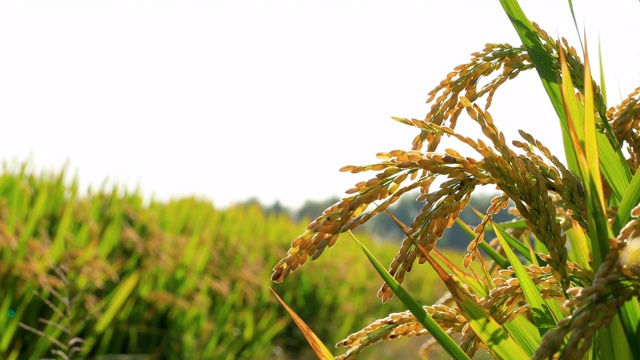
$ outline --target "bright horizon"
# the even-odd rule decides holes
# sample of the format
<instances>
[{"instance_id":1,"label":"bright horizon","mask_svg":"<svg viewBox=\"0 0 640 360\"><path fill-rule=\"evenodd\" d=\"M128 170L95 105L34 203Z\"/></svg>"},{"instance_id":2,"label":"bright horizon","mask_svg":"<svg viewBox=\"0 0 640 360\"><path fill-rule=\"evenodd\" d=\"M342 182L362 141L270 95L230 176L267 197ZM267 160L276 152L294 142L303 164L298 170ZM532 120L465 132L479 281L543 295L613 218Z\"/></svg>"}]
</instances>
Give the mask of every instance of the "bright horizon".
<instances>
[{"instance_id":1,"label":"bright horizon","mask_svg":"<svg viewBox=\"0 0 640 360\"><path fill-rule=\"evenodd\" d=\"M266 205L278 200L287 207L299 207L306 199L318 200L341 195L362 177L337 171L342 165L373 163L377 152L409 148L416 130L390 120L390 116L425 118L427 95L454 67L468 61L472 52L481 50L486 42L521 44L497 1L404 2L392 3L357 1L338 2L254 1L221 2L183 1L134 1L3 2L0 6L0 114L3 136L0 146L0 161L31 161L37 170L59 170L69 161L71 175L77 173L82 188L100 186L105 178L134 190L138 184L145 195L162 200L191 194L211 199L217 207L255 197ZM640 11L637 0L605 2L573 1L579 28L586 28L593 70L597 73L597 49L600 36L610 107L640 85L638 64L640 29L633 25ZM529 132L550 147L556 155L562 155L557 120L535 73L530 70L499 90L490 111L509 141L516 139L518 127ZM580 47L567 2L520 1L525 13L551 35L566 37L575 48ZM458 128L470 137L479 132L477 127Z\"/></svg>"}]
</instances>

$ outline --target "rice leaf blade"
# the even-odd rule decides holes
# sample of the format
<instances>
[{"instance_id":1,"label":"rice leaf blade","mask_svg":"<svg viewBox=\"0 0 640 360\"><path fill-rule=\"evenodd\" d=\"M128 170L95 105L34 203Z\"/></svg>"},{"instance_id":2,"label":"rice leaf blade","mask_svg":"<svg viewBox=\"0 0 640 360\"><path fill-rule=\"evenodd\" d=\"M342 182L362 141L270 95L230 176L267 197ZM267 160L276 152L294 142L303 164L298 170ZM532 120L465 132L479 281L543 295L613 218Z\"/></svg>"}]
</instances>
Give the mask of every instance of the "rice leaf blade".
<instances>
[{"instance_id":1,"label":"rice leaf blade","mask_svg":"<svg viewBox=\"0 0 640 360\"><path fill-rule=\"evenodd\" d=\"M124 280L119 285L114 291L115 292L108 304L109 304L106 310L95 326L95 331L98 333L102 333L110 325L133 291L138 283L140 276L140 271L135 271Z\"/></svg>"},{"instance_id":2,"label":"rice leaf blade","mask_svg":"<svg viewBox=\"0 0 640 360\"><path fill-rule=\"evenodd\" d=\"M607 93L606 88L605 73L603 64L604 64L602 56L602 51L600 37L598 37L598 50L599 64L600 86L600 91L605 102L606 104L607 102Z\"/></svg>"},{"instance_id":3,"label":"rice leaf blade","mask_svg":"<svg viewBox=\"0 0 640 360\"><path fill-rule=\"evenodd\" d=\"M636 206L640 201L640 170L634 175L632 180L623 197L618 209L615 220L614 219L613 231L617 234L622 228L631 218L631 212L632 208Z\"/></svg>"},{"instance_id":4,"label":"rice leaf blade","mask_svg":"<svg viewBox=\"0 0 640 360\"><path fill-rule=\"evenodd\" d=\"M507 232L498 225L494 225L497 236L506 254L510 261L525 296L528 302L540 335L542 336L548 331L557 325L550 309L540 294L538 289L529 276L526 270L508 244L507 238L512 237Z\"/></svg>"},{"instance_id":5,"label":"rice leaf blade","mask_svg":"<svg viewBox=\"0 0 640 360\"><path fill-rule=\"evenodd\" d=\"M577 160L576 156L569 133L569 127L567 117L563 103L560 87L558 81L558 73L556 69L552 55L546 51L536 31L531 22L524 13L517 0L499 0L502 6L528 53L542 82L544 88L558 116L562 130L564 148L569 169L574 172L578 172Z\"/></svg>"},{"instance_id":6,"label":"rice leaf blade","mask_svg":"<svg viewBox=\"0 0 640 360\"><path fill-rule=\"evenodd\" d=\"M511 321L506 322L503 324L509 333L514 339L530 357L534 354L541 342L541 337L537 328L536 325L529 321L523 314L520 314Z\"/></svg>"},{"instance_id":7,"label":"rice leaf blade","mask_svg":"<svg viewBox=\"0 0 640 360\"><path fill-rule=\"evenodd\" d=\"M640 342L636 341L640 328L640 305L637 296L629 300L619 309L618 313L621 325L623 329L630 349L634 359L640 359Z\"/></svg>"},{"instance_id":8,"label":"rice leaf blade","mask_svg":"<svg viewBox=\"0 0 640 360\"><path fill-rule=\"evenodd\" d=\"M569 248L570 258L581 266L587 270L591 270L590 257L591 250L590 249L590 244L586 236L584 229L580 226L576 220L570 218L571 226L566 232Z\"/></svg>"},{"instance_id":9,"label":"rice leaf blade","mask_svg":"<svg viewBox=\"0 0 640 360\"><path fill-rule=\"evenodd\" d=\"M594 103L594 93L586 40L586 35L585 38L584 95L584 147L586 164L599 164L599 158L598 144L596 140L596 127ZM600 166L591 166L587 168L588 179L585 179L593 189L595 193L590 195L595 196L599 204L598 208L602 211L600 215L606 216L604 209L606 208L603 191L603 186L601 176Z\"/></svg>"},{"instance_id":10,"label":"rice leaf blade","mask_svg":"<svg viewBox=\"0 0 640 360\"><path fill-rule=\"evenodd\" d=\"M426 254L427 260L445 283L451 294L454 300L467 320L469 325L480 339L484 342L492 353L500 359L524 358L530 358L531 354L527 354L523 348L510 336L505 327L503 327L465 291L429 254Z\"/></svg>"},{"instance_id":11,"label":"rice leaf blade","mask_svg":"<svg viewBox=\"0 0 640 360\"><path fill-rule=\"evenodd\" d=\"M354 241L358 244L378 273L403 303L412 313L416 318L449 354L456 359L470 359L460 347L435 321L424 309L386 270L369 250L350 232L349 233Z\"/></svg>"},{"instance_id":12,"label":"rice leaf blade","mask_svg":"<svg viewBox=\"0 0 640 360\"><path fill-rule=\"evenodd\" d=\"M326 360L335 358L332 354L324 344L302 319L296 314L294 310L289 307L283 299L271 288L268 288L271 292L285 309L299 328L303 334L305 338L315 352L319 359Z\"/></svg>"},{"instance_id":13,"label":"rice leaf blade","mask_svg":"<svg viewBox=\"0 0 640 360\"><path fill-rule=\"evenodd\" d=\"M482 297L487 296L489 291L485 285L471 276L466 273L461 269L454 264L445 256L440 253L437 249L433 249L432 252L434 254L446 265L447 265L452 272L458 279L460 281L469 286L472 291Z\"/></svg>"},{"instance_id":14,"label":"rice leaf blade","mask_svg":"<svg viewBox=\"0 0 640 360\"><path fill-rule=\"evenodd\" d=\"M591 153L590 157L593 157L594 148L598 145L594 145L593 139L589 139L589 144L590 149L586 149L585 136L591 136L591 131L585 130L585 112L579 106L579 102L574 92L574 88L568 66L565 58L564 51L560 48L560 60L562 76L562 93L568 119L570 135L575 148L578 161L579 173L585 188L585 194L587 202L589 230L589 238L591 242L591 250L593 251L594 269L599 266L606 252L606 243L597 239L607 239L609 235L607 230L606 217L598 188L597 182L592 180L592 175L587 157L587 152Z\"/></svg>"}]
</instances>

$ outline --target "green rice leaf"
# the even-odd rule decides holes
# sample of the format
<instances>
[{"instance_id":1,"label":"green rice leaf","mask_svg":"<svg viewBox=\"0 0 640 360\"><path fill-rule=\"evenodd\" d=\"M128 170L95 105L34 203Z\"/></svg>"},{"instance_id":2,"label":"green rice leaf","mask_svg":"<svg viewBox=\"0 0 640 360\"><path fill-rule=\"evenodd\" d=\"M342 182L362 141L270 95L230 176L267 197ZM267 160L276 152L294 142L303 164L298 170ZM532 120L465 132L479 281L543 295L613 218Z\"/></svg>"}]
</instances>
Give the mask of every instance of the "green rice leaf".
<instances>
[{"instance_id":1,"label":"green rice leaf","mask_svg":"<svg viewBox=\"0 0 640 360\"><path fill-rule=\"evenodd\" d=\"M638 298L634 297L628 301L619 309L618 313L621 324L627 339L627 343L633 355L633 359L640 359L640 343L637 339L637 335L640 327L640 306L638 302Z\"/></svg>"},{"instance_id":2,"label":"green rice leaf","mask_svg":"<svg viewBox=\"0 0 640 360\"><path fill-rule=\"evenodd\" d=\"M587 202L588 223L594 270L599 267L608 251L607 239L614 235L606 219L606 207L601 179L601 167L602 173L609 183L615 196L619 197L626 192L628 185L625 175L617 173L612 166L618 164L617 169L629 169L620 163L609 142L603 135L596 132L595 114L592 84L592 79L589 67L588 55L585 53L585 62L584 118L576 111L574 106L578 101L573 91L568 67L561 48L560 55L560 61L562 69L563 95L569 123L569 131L576 150L580 174L585 186L585 194ZM634 342L634 336L630 337L621 336L621 330L610 327L599 330L597 342L600 349L613 358L626 358L629 345ZM608 154L599 154L600 149L609 150ZM589 166L599 161L600 166ZM621 329L620 322L617 327Z\"/></svg>"},{"instance_id":3,"label":"green rice leaf","mask_svg":"<svg viewBox=\"0 0 640 360\"><path fill-rule=\"evenodd\" d=\"M503 229L498 225L494 225L497 236L503 248L513 267L515 274L519 281L526 299L530 306L533 317L541 337L548 331L556 326L556 322L551 311L542 297L538 289L529 276L526 270L519 260L515 253L511 249L507 240L511 236Z\"/></svg>"},{"instance_id":4,"label":"green rice leaf","mask_svg":"<svg viewBox=\"0 0 640 360\"><path fill-rule=\"evenodd\" d=\"M570 135L569 121L558 79L560 78L551 54L546 51L533 26L522 10L517 0L499 0L524 45L531 59L535 66L544 87L559 118L562 131L564 147L568 166L571 171L577 174L579 170L573 142ZM621 163L624 158L622 153L613 149L606 135L598 133L596 137L600 153L599 161L604 177L610 185L616 198L621 199L631 178L631 172ZM583 117L581 116L573 120L582 122ZM563 74L563 87L567 78ZM578 103L576 110L582 106ZM571 94L575 90L571 86Z\"/></svg>"},{"instance_id":5,"label":"green rice leaf","mask_svg":"<svg viewBox=\"0 0 640 360\"><path fill-rule=\"evenodd\" d=\"M7 296L3 298L1 313L0 314L3 318L0 324L3 326L0 335L0 353L5 353L8 348L21 320L25 314L30 303L34 295L35 284L32 283L27 285L23 297L19 299L13 299L12 296ZM7 315L12 300L17 300L18 305L13 318L12 318Z\"/></svg>"},{"instance_id":6,"label":"green rice leaf","mask_svg":"<svg viewBox=\"0 0 640 360\"><path fill-rule=\"evenodd\" d=\"M627 341L628 338L626 337L618 314L615 314L611 323L608 327L603 328L598 332L597 341L597 345L593 346L594 352L598 352L598 359L637 359L633 357L630 349L631 343L637 343L637 337L633 337L631 341Z\"/></svg>"},{"instance_id":7,"label":"green rice leaf","mask_svg":"<svg viewBox=\"0 0 640 360\"><path fill-rule=\"evenodd\" d=\"M558 81L558 74L551 54L546 51L536 31L531 22L524 13L517 0L499 0L502 6L524 45L536 69L549 98L559 118L562 130L564 147L568 166L571 171L577 172L578 169L576 156L569 133L567 118L562 99L560 87Z\"/></svg>"},{"instance_id":8,"label":"green rice leaf","mask_svg":"<svg viewBox=\"0 0 640 360\"><path fill-rule=\"evenodd\" d=\"M576 31L580 39L580 33L576 19L572 0L568 0L569 7ZM581 46L584 53L584 46L581 40Z\"/></svg>"},{"instance_id":9,"label":"green rice leaf","mask_svg":"<svg viewBox=\"0 0 640 360\"><path fill-rule=\"evenodd\" d=\"M319 359L324 360L333 359L335 358L325 345L301 318L296 314L294 310L289 307L286 303L273 289L269 288L271 292L276 298L280 304L284 307L287 312L292 318L303 334L305 338L315 352Z\"/></svg>"},{"instance_id":10,"label":"green rice leaf","mask_svg":"<svg viewBox=\"0 0 640 360\"><path fill-rule=\"evenodd\" d=\"M622 228L631 218L631 211L634 207L640 203L640 170L634 176L622 199L617 212L613 227L614 234L617 234Z\"/></svg>"},{"instance_id":11,"label":"green rice leaf","mask_svg":"<svg viewBox=\"0 0 640 360\"><path fill-rule=\"evenodd\" d=\"M509 334L504 327L497 323L487 311L475 301L475 299L462 288L428 253L424 253L428 261L444 282L469 325L480 339L484 342L492 353L500 359L525 359L531 357L524 350Z\"/></svg>"},{"instance_id":12,"label":"green rice leaf","mask_svg":"<svg viewBox=\"0 0 640 360\"><path fill-rule=\"evenodd\" d=\"M534 354L541 342L541 337L538 329L535 324L529 321L523 314L520 314L511 321L505 322L503 325L514 339L530 357Z\"/></svg>"},{"instance_id":13,"label":"green rice leaf","mask_svg":"<svg viewBox=\"0 0 640 360\"><path fill-rule=\"evenodd\" d=\"M599 162L602 174L605 179L610 186L617 201L621 201L632 178L632 175L624 160L624 156L619 153L616 153L611 146L611 144L604 134L598 132L596 138L600 156Z\"/></svg>"},{"instance_id":14,"label":"green rice leaf","mask_svg":"<svg viewBox=\"0 0 640 360\"><path fill-rule=\"evenodd\" d=\"M464 299L458 302L461 310L467 319L470 326L488 347L491 352L501 359L525 359L530 358L530 354L526 353L523 348L518 345L505 329L493 319L490 315L456 284L456 288L453 291L455 299Z\"/></svg>"},{"instance_id":15,"label":"green rice leaf","mask_svg":"<svg viewBox=\"0 0 640 360\"><path fill-rule=\"evenodd\" d=\"M379 274L389 286L394 293L412 313L416 318L449 354L455 359L470 359L460 347L437 323L411 295L392 277L369 250L349 231L349 233L353 239L360 247L376 270Z\"/></svg>"},{"instance_id":16,"label":"green rice leaf","mask_svg":"<svg viewBox=\"0 0 640 360\"><path fill-rule=\"evenodd\" d=\"M476 294L481 297L488 296L489 290L483 282L477 280L473 277L464 272L463 270L458 267L445 256L440 253L437 249L433 249L431 253L435 254L451 271L457 278L461 282L469 286L472 291ZM421 253L424 248L421 249Z\"/></svg>"},{"instance_id":17,"label":"green rice leaf","mask_svg":"<svg viewBox=\"0 0 640 360\"><path fill-rule=\"evenodd\" d=\"M504 229L523 229L529 228L529 227L524 219L518 219L520 220L502 222L496 223L498 224ZM488 225L484 228L487 230L493 230L493 225L491 224L486 224Z\"/></svg>"},{"instance_id":18,"label":"green rice leaf","mask_svg":"<svg viewBox=\"0 0 640 360\"><path fill-rule=\"evenodd\" d=\"M135 288L140 278L140 271L135 271L128 277L118 285L113 296L108 303L108 307L104 313L99 319L95 327L95 331L98 333L102 333L112 322L127 300Z\"/></svg>"},{"instance_id":19,"label":"green rice leaf","mask_svg":"<svg viewBox=\"0 0 640 360\"><path fill-rule=\"evenodd\" d=\"M596 140L596 127L594 101L594 92L589 60L587 49L586 38L585 39L584 94L584 147L586 164L597 164L599 160L599 155L598 144ZM599 215L606 216L604 210L606 207L604 198L600 167L598 166L591 166L586 168L588 177L585 181L592 187L595 192L590 196L596 196L599 203L599 209L603 212Z\"/></svg>"},{"instance_id":20,"label":"green rice leaf","mask_svg":"<svg viewBox=\"0 0 640 360\"><path fill-rule=\"evenodd\" d=\"M489 290L484 283L470 276L459 268L445 256L435 249L431 251L457 276L458 280L466 284L477 294L483 297L488 294ZM408 238L412 238L408 228L396 217L387 210L383 211L394 221ZM419 244L414 242L414 244L419 250L422 253L426 256L428 256L427 251ZM485 277L490 278L489 274L483 266L485 273ZM471 235L473 239L475 235ZM467 225L463 223L463 225Z\"/></svg>"},{"instance_id":21,"label":"green rice leaf","mask_svg":"<svg viewBox=\"0 0 640 360\"><path fill-rule=\"evenodd\" d=\"M575 149L578 162L578 172L584 184L588 211L589 237L593 254L594 268L598 267L606 254L608 246L606 242L610 235L608 229L602 195L602 184L594 178L594 173L600 174L599 170L592 170L588 158L592 159L595 153L596 158L598 145L593 138L593 131L585 128L590 126L595 127L594 122L584 118L585 112L578 106L579 101L574 92L574 87L571 80L568 66L565 59L564 53L561 48L560 59L562 75L562 94L566 109L570 135ZM608 170L604 169L605 175Z\"/></svg>"},{"instance_id":22,"label":"green rice leaf","mask_svg":"<svg viewBox=\"0 0 640 360\"><path fill-rule=\"evenodd\" d=\"M64 210L63 216L60 220L56 233L56 235L53 240L50 248L47 255L48 260L55 263L59 258L65 249L66 241L65 237L70 231L73 219L73 206L67 206ZM74 180L74 183L70 201L71 202L75 201L77 193L77 186Z\"/></svg>"},{"instance_id":23,"label":"green rice leaf","mask_svg":"<svg viewBox=\"0 0 640 360\"><path fill-rule=\"evenodd\" d=\"M600 38L599 36L598 41L598 48L599 62L600 84L600 91L605 102L606 104L607 102L607 93L606 88L605 75L602 56L602 52Z\"/></svg>"},{"instance_id":24,"label":"green rice leaf","mask_svg":"<svg viewBox=\"0 0 640 360\"><path fill-rule=\"evenodd\" d=\"M574 219L570 219L571 223L571 227L566 230L566 234L569 247L569 258L573 261L577 263L585 269L592 270L590 262L591 260L591 255L590 244L587 238L584 230Z\"/></svg>"},{"instance_id":25,"label":"green rice leaf","mask_svg":"<svg viewBox=\"0 0 640 360\"><path fill-rule=\"evenodd\" d=\"M461 289L457 283L449 281L447 285L460 309L467 320L470 326L478 336L487 346L492 353L501 359L523 359L530 358L531 354L527 354L508 333L506 329L496 322L486 310L476 303L472 297Z\"/></svg>"}]
</instances>

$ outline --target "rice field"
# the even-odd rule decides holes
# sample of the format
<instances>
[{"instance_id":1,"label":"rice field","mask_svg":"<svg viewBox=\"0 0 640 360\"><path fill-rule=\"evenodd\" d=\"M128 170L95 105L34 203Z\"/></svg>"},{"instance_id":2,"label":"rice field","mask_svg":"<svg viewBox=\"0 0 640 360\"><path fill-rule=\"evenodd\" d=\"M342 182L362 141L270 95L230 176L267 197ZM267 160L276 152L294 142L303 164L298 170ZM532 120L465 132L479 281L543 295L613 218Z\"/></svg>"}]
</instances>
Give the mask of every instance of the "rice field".
<instances>
[{"instance_id":1,"label":"rice field","mask_svg":"<svg viewBox=\"0 0 640 360\"><path fill-rule=\"evenodd\" d=\"M27 164L5 165L0 178L0 327L0 359L77 359L81 358L118 359L288 359L312 357L304 338L268 290L271 285L331 347L346 335L385 313L403 310L403 304L391 301L382 307L374 295L382 283L374 280L375 271L356 249L354 244L344 246L332 256L310 263L307 271L294 275L287 284L271 284L270 279L273 263L285 254L286 245L304 229L304 222L296 223L285 214L267 214L258 204L233 206L219 210L210 202L194 198L182 198L166 202L148 201L137 193L106 185L81 195L76 181L63 172L33 173ZM431 287L427 277L417 277L409 284L424 301L435 301L444 291L444 286ZM395 252L395 244L376 244L363 235L362 240L381 258L390 260Z\"/></svg>"}]
</instances>

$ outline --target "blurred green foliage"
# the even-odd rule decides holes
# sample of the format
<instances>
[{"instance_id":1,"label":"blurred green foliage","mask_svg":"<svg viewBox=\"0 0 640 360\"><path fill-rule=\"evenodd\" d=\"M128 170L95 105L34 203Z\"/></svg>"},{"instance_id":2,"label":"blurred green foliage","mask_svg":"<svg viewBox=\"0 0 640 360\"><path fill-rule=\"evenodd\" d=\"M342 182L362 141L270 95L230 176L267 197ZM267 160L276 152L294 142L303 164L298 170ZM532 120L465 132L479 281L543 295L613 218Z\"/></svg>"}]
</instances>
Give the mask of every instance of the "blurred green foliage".
<instances>
[{"instance_id":1,"label":"blurred green foliage","mask_svg":"<svg viewBox=\"0 0 640 360\"><path fill-rule=\"evenodd\" d=\"M307 342L267 289L271 285L330 347L353 331L391 312L405 310L396 299L381 306L375 294L381 284L374 281L375 271L349 238L343 236L339 249L330 250L333 254L306 265L304 272L297 272L284 284L270 284L271 266L280 259L291 240L303 231L308 218L295 222L285 211L265 211L258 203L244 204L218 210L209 202L191 197L164 202L147 201L139 194L104 185L100 190L80 194L75 180L67 178L64 172L35 174L25 165L5 167L0 179L0 359L87 358L107 359L112 354L143 355L134 358L167 359L291 359L309 356ZM424 303L434 302L445 291L427 271L414 274L406 285ZM375 242L362 233L359 237L382 261L391 262L398 244Z\"/></svg>"}]
</instances>

